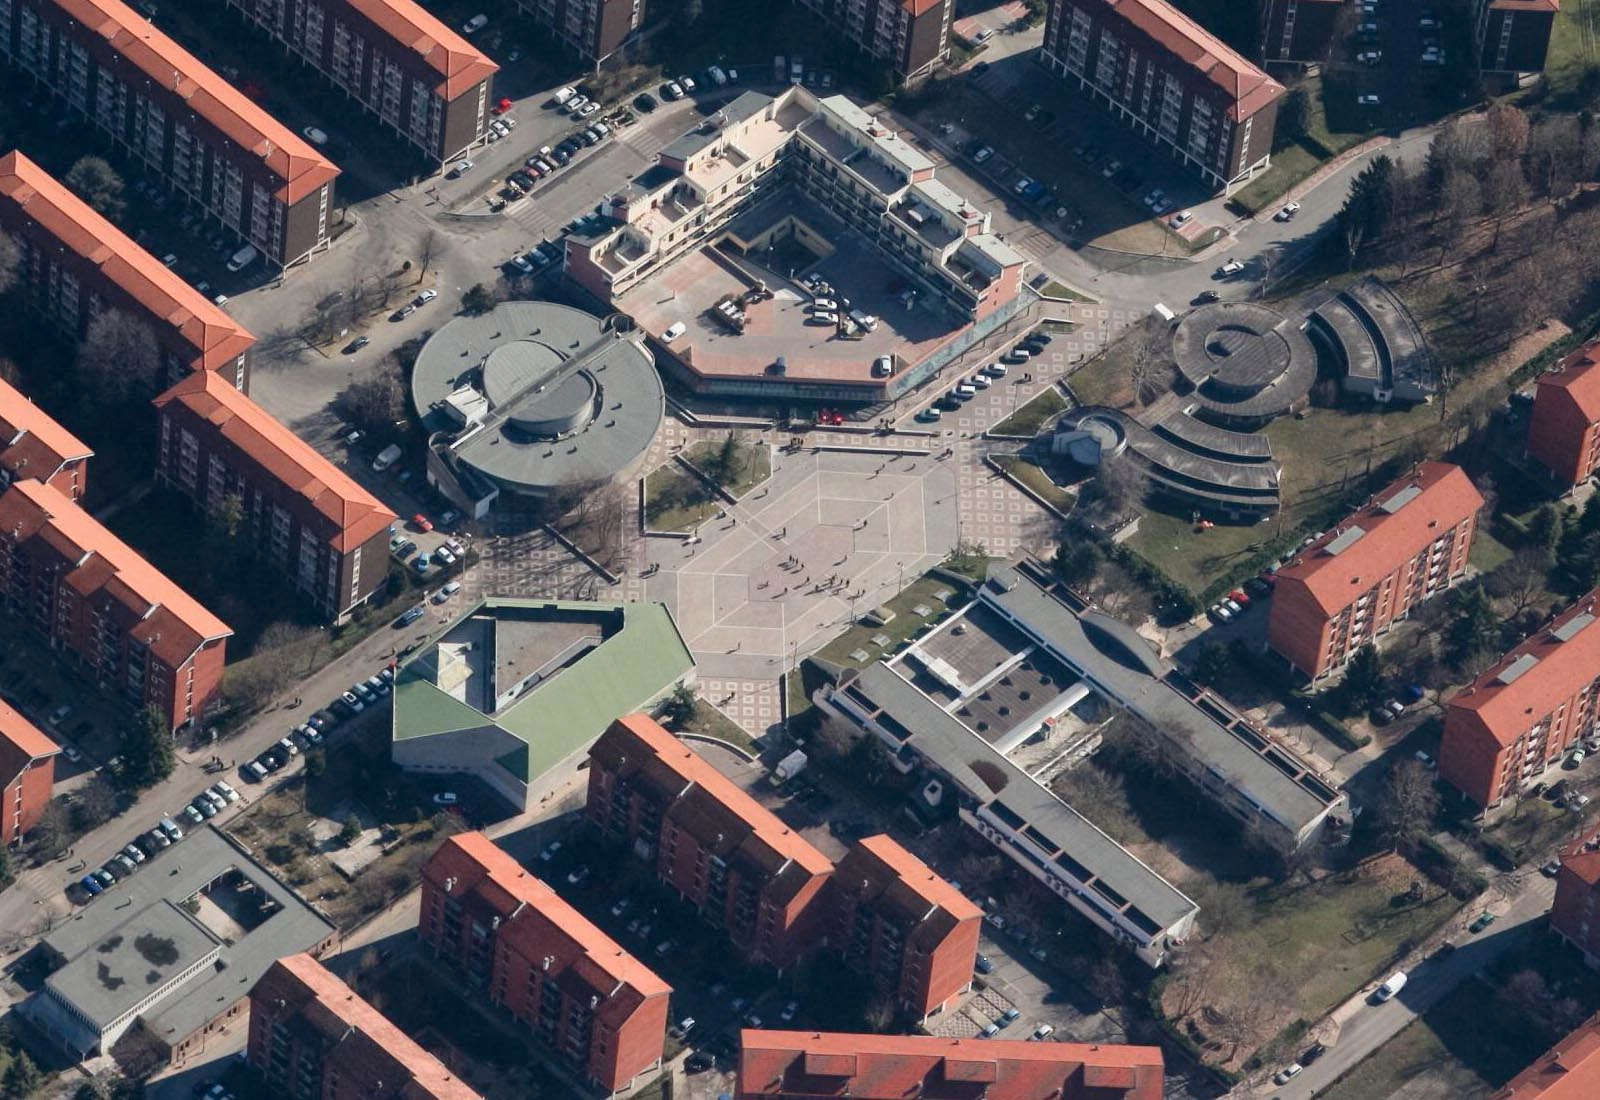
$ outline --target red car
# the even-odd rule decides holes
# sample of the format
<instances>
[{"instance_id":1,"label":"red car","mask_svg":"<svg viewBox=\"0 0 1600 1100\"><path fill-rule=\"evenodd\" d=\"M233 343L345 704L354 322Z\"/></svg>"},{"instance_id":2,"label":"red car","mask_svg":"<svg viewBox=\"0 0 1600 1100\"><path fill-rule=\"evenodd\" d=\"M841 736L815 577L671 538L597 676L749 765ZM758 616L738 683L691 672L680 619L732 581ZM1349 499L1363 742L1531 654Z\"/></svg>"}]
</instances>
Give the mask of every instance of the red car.
<instances>
[{"instance_id":1,"label":"red car","mask_svg":"<svg viewBox=\"0 0 1600 1100\"><path fill-rule=\"evenodd\" d=\"M433 531L433 524L425 515L418 513L411 518L411 524L415 530L425 533Z\"/></svg>"},{"instance_id":2,"label":"red car","mask_svg":"<svg viewBox=\"0 0 1600 1100\"><path fill-rule=\"evenodd\" d=\"M1229 593L1229 597L1243 606L1248 606L1251 601L1250 596L1245 593L1242 589L1235 589Z\"/></svg>"}]
</instances>

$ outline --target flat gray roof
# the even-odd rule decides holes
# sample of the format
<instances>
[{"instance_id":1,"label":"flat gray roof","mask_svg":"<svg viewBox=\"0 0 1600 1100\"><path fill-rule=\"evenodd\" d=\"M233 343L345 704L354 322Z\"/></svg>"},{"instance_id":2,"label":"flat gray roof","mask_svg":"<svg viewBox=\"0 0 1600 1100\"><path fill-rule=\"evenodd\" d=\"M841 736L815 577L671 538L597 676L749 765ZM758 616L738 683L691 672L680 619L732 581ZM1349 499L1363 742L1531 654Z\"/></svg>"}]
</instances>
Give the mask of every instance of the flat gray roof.
<instances>
[{"instance_id":1,"label":"flat gray roof","mask_svg":"<svg viewBox=\"0 0 1600 1100\"><path fill-rule=\"evenodd\" d=\"M1272 757L1208 713L1164 678L1172 670L1132 628L1103 613L1087 612L1082 616L1009 565L995 565L979 597L1010 615L1017 624L1105 695L1172 740L1180 742L1221 781L1253 802L1257 807L1296 835L1316 820L1338 796L1319 779L1313 781L1333 796L1325 799L1287 773L1274 760L1286 761L1299 774L1310 769L1276 744L1268 746L1278 754Z\"/></svg>"},{"instance_id":2,"label":"flat gray roof","mask_svg":"<svg viewBox=\"0 0 1600 1100\"><path fill-rule=\"evenodd\" d=\"M1198 909L1197 905L1155 872L887 666L878 662L861 670L852 686L911 732L908 744L982 804L1000 802L1046 839L1162 928L1170 928ZM998 769L1005 779L1000 791L994 791L972 768L981 761Z\"/></svg>"},{"instance_id":3,"label":"flat gray roof","mask_svg":"<svg viewBox=\"0 0 1600 1100\"><path fill-rule=\"evenodd\" d=\"M104 1028L162 983L149 981L151 971L174 976L215 947L217 960L140 1014L146 1028L163 1040L177 1043L242 998L277 958L314 948L334 933L334 928L209 824L194 830L48 934L43 942L67 961L45 983ZM233 943L225 942L178 906L232 870L239 870L278 910ZM128 982L117 989L108 988L102 969ZM171 951L178 959L165 967L156 964Z\"/></svg>"},{"instance_id":4,"label":"flat gray roof","mask_svg":"<svg viewBox=\"0 0 1600 1100\"><path fill-rule=\"evenodd\" d=\"M483 315L453 318L428 340L414 366L411 385L414 404L431 431L459 432L451 448L458 460L504 488L537 492L552 487L607 481L628 470L647 450L664 417L664 391L650 354L639 342L607 330L598 317L569 306L544 301L516 301L501 304ZM443 408L446 396L466 385L487 396L489 411L480 428L460 427Z\"/></svg>"}]
</instances>

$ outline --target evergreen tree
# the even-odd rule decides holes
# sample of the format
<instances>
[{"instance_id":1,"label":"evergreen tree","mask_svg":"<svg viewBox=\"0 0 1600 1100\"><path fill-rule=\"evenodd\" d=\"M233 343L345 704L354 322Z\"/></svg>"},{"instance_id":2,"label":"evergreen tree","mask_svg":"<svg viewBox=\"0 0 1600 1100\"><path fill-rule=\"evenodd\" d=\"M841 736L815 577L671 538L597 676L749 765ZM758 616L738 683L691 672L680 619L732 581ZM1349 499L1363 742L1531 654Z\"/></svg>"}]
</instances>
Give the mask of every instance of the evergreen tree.
<instances>
[{"instance_id":1,"label":"evergreen tree","mask_svg":"<svg viewBox=\"0 0 1600 1100\"><path fill-rule=\"evenodd\" d=\"M1363 709L1376 703L1383 689L1383 674L1381 658L1375 646L1369 643L1356 651L1346 669L1342 687L1351 710Z\"/></svg>"},{"instance_id":2,"label":"evergreen tree","mask_svg":"<svg viewBox=\"0 0 1600 1100\"><path fill-rule=\"evenodd\" d=\"M152 706L146 709L126 740L123 775L128 785L137 788L147 787L164 779L172 773L176 763L172 734L159 710Z\"/></svg>"}]
</instances>

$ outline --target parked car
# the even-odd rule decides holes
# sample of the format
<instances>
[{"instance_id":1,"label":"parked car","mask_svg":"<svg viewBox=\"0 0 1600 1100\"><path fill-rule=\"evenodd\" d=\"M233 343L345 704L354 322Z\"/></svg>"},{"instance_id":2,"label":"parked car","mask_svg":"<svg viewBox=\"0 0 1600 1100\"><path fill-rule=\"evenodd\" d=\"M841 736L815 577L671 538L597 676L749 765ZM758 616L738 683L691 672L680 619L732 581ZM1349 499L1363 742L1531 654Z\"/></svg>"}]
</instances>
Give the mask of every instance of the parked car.
<instances>
[{"instance_id":1,"label":"parked car","mask_svg":"<svg viewBox=\"0 0 1600 1100\"><path fill-rule=\"evenodd\" d=\"M992 960L980 953L975 956L974 968L975 972L981 975L986 975L992 972L993 968Z\"/></svg>"},{"instance_id":2,"label":"parked car","mask_svg":"<svg viewBox=\"0 0 1600 1100\"><path fill-rule=\"evenodd\" d=\"M1497 919L1496 914L1486 911L1484 911L1468 925L1468 932L1475 934L1486 928Z\"/></svg>"},{"instance_id":3,"label":"parked car","mask_svg":"<svg viewBox=\"0 0 1600 1100\"><path fill-rule=\"evenodd\" d=\"M1292 201L1285 204L1274 216L1276 221L1285 222L1290 221L1297 215L1301 208L1298 202Z\"/></svg>"},{"instance_id":4,"label":"parked car","mask_svg":"<svg viewBox=\"0 0 1600 1100\"><path fill-rule=\"evenodd\" d=\"M95 874L91 873L83 876L80 880L80 884L84 891L92 897L97 896L104 892L105 888Z\"/></svg>"},{"instance_id":5,"label":"parked car","mask_svg":"<svg viewBox=\"0 0 1600 1100\"><path fill-rule=\"evenodd\" d=\"M1303 1071L1303 1066L1298 1063L1293 1063L1280 1071L1273 1077L1273 1083L1280 1086L1286 1084L1292 1079Z\"/></svg>"},{"instance_id":6,"label":"parked car","mask_svg":"<svg viewBox=\"0 0 1600 1100\"><path fill-rule=\"evenodd\" d=\"M458 795L454 792L447 791L436 793L432 798L433 803L440 806L453 806L458 804Z\"/></svg>"}]
</instances>

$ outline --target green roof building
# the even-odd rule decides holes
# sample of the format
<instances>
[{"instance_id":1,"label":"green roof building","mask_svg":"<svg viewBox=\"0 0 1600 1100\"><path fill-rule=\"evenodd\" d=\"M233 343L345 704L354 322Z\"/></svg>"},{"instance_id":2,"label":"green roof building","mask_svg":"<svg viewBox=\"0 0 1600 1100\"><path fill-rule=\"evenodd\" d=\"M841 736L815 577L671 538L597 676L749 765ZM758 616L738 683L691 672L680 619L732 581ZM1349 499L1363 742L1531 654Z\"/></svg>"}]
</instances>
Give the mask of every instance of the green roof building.
<instances>
[{"instance_id":1,"label":"green roof building","mask_svg":"<svg viewBox=\"0 0 1600 1100\"><path fill-rule=\"evenodd\" d=\"M415 772L473 774L522 808L535 781L568 758L584 752L615 718L644 708L680 684L693 682L694 661L669 612L662 603L610 603L487 597L427 641L399 670L394 685L392 753L396 765Z\"/></svg>"}]
</instances>

